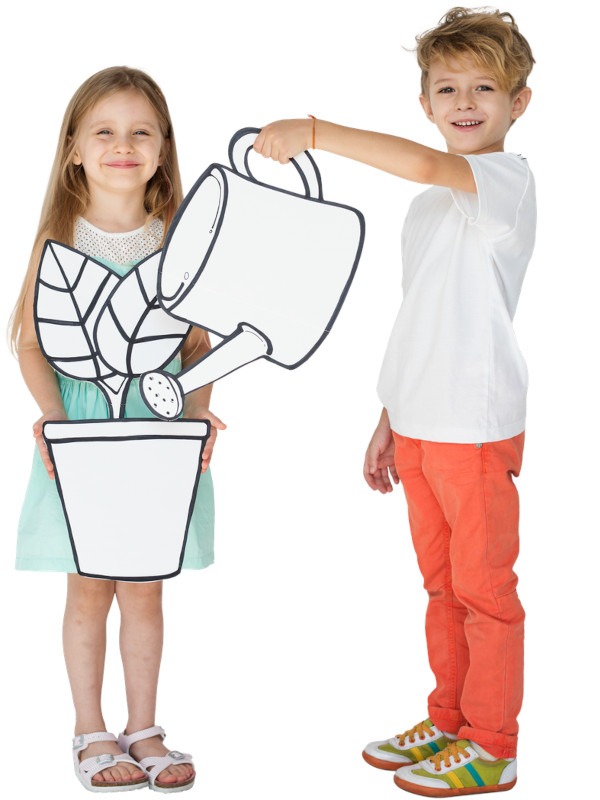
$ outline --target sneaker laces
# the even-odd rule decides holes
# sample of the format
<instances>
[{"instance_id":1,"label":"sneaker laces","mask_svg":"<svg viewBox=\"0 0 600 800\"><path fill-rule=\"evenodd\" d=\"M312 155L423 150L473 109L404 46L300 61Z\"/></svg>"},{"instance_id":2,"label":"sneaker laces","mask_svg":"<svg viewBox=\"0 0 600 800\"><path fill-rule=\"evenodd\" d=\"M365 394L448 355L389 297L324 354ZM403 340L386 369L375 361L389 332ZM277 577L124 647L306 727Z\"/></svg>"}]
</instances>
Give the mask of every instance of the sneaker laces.
<instances>
[{"instance_id":1,"label":"sneaker laces","mask_svg":"<svg viewBox=\"0 0 600 800\"><path fill-rule=\"evenodd\" d=\"M470 753L461 746L456 743L450 743L446 748L428 759L434 766L436 771L441 771L441 763L443 760L444 767L449 768L452 764L451 759L453 758L455 764L461 764L461 756L469 757Z\"/></svg>"},{"instance_id":2,"label":"sneaker laces","mask_svg":"<svg viewBox=\"0 0 600 800\"><path fill-rule=\"evenodd\" d=\"M407 737L410 744L415 744L415 735L422 741L428 736L434 736L434 731L425 721L419 723L415 726L401 734L399 734L395 737L398 739L400 746L404 746Z\"/></svg>"}]
</instances>

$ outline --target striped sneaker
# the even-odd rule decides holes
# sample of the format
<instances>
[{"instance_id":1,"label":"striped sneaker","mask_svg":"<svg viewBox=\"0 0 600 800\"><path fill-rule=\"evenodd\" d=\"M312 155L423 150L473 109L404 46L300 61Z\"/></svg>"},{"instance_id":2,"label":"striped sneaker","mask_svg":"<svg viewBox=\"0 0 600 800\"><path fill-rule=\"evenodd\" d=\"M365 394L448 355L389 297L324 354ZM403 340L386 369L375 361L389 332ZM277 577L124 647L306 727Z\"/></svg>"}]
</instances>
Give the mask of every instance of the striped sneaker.
<instances>
[{"instance_id":1,"label":"striped sneaker","mask_svg":"<svg viewBox=\"0 0 600 800\"><path fill-rule=\"evenodd\" d=\"M487 760L480 757L468 740L460 740L449 744L445 750L416 765L402 767L394 774L394 781L401 789L416 794L429 797L449 797L508 790L512 789L516 782L516 759Z\"/></svg>"},{"instance_id":2,"label":"striped sneaker","mask_svg":"<svg viewBox=\"0 0 600 800\"><path fill-rule=\"evenodd\" d=\"M430 757L444 749L450 741L428 718L404 733L387 740L371 742L365 748L362 754L364 759L371 765L378 768L388 770L395 770L402 766L413 765Z\"/></svg>"}]
</instances>

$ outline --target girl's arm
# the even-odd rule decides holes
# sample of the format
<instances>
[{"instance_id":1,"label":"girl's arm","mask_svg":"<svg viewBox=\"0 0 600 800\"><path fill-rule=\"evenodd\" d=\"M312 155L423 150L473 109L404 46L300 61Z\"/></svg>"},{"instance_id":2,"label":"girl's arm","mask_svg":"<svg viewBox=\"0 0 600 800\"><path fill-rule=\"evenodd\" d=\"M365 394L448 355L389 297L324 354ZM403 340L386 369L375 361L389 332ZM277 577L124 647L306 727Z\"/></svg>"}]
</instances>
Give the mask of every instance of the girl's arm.
<instances>
[{"instance_id":1,"label":"girl's arm","mask_svg":"<svg viewBox=\"0 0 600 800\"><path fill-rule=\"evenodd\" d=\"M34 289L32 285L25 296L24 313L19 337L17 350L20 369L26 384L39 407L43 415L33 424L33 434L43 462L50 477L54 479L54 469L42 433L43 423L48 420L66 420L67 418L59 388L56 373L44 357L39 346L35 329L33 317L33 301Z\"/></svg>"},{"instance_id":2,"label":"girl's arm","mask_svg":"<svg viewBox=\"0 0 600 800\"><path fill-rule=\"evenodd\" d=\"M183 417L189 419L206 419L212 424L209 439L205 446L202 457L202 472L205 472L209 465L217 434L217 430L223 430L227 427L221 420L209 411L209 406L212 389L212 383L185 395ZM212 348L207 331L193 326L185 341L182 350L182 367L185 368L199 359Z\"/></svg>"},{"instance_id":3,"label":"girl's arm","mask_svg":"<svg viewBox=\"0 0 600 800\"><path fill-rule=\"evenodd\" d=\"M470 165L465 157L436 150L406 139L385 134L346 127L319 119L315 123L315 148L353 159L411 181L424 184L444 186L462 191L475 192L476 187ZM271 123L262 129L254 144L254 150L263 155L284 164L299 153L312 147L313 119L293 119Z\"/></svg>"}]
</instances>

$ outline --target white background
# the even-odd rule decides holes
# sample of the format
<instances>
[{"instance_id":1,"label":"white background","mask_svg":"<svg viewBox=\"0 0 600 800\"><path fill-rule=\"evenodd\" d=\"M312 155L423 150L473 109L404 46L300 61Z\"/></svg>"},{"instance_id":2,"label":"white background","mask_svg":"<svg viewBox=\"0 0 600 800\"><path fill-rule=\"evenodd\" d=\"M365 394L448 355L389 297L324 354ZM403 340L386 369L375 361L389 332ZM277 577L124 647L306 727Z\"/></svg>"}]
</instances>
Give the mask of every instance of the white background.
<instances>
[{"instance_id":1,"label":"white background","mask_svg":"<svg viewBox=\"0 0 600 800\"><path fill-rule=\"evenodd\" d=\"M331 336L311 361L292 373L262 361L216 384L213 408L230 426L219 440L213 463L217 504L217 563L205 572L185 574L165 585L167 632L157 721L167 729L169 745L194 752L199 770L197 792L206 798L398 798L391 775L368 768L359 755L367 740L389 737L423 719L430 682L423 631L425 597L411 547L402 492L383 497L370 492L362 478L362 455L380 411L374 389L385 344L400 301L400 223L418 187L359 165L317 152L326 198L361 208L368 226L359 272ZM590 770L569 759L569 741L578 755L593 754L597 691L598 428L597 213L597 6L588 1L557 13L537 0L514 0L509 5L536 56L531 107L510 133L506 148L526 155L537 177L539 208L538 241L514 324L531 372L525 464L518 483L522 499L521 597L528 613L525 704L521 716L520 775L514 798L561 798L585 791ZM13 5L2 15L6 44L2 51L2 276L0 319L5 325L24 274L64 109L76 86L98 69L122 63L147 70L162 86L172 111L186 191L211 162L226 163L228 139L238 128L306 114L443 146L418 104L419 74L412 48L415 34L435 25L450 4L435 0L418 2L250 2L98 4L58 1ZM6 348L1 351L4 472L0 561L3 616L2 725L3 793L17 800L59 792L68 799L84 792L71 774L72 711L60 643L65 576L14 572L15 528L32 454L31 425L38 413ZM112 617L104 698L108 726L117 732L125 721L115 613Z\"/></svg>"}]
</instances>

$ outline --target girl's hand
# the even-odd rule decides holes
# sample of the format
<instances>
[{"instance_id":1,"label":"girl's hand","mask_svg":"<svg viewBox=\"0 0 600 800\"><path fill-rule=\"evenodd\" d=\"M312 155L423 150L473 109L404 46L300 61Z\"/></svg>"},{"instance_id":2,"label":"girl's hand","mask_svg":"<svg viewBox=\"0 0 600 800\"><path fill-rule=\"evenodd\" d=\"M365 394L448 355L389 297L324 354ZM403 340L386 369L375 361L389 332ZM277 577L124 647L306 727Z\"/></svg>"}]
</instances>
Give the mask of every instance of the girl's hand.
<instances>
[{"instance_id":1,"label":"girl's hand","mask_svg":"<svg viewBox=\"0 0 600 800\"><path fill-rule=\"evenodd\" d=\"M35 422L33 426L33 434L43 463L51 479L55 479L54 467L50 457L46 443L43 436L43 424L47 421L65 421L68 419L66 413L63 409L58 409L46 413Z\"/></svg>"},{"instance_id":2,"label":"girl's hand","mask_svg":"<svg viewBox=\"0 0 600 800\"><path fill-rule=\"evenodd\" d=\"M217 430L225 430L227 426L215 415L206 408L199 406L185 408L183 416L186 419L199 419L208 420L211 426L209 438L205 445L202 456L202 463L201 472L203 473L208 469L217 435Z\"/></svg>"},{"instance_id":3,"label":"girl's hand","mask_svg":"<svg viewBox=\"0 0 600 800\"><path fill-rule=\"evenodd\" d=\"M399 479L394 462L394 455L395 447L387 413L384 409L379 423L371 439L366 452L363 470L363 474L367 483L371 488L384 494L393 491L393 483L398 485Z\"/></svg>"},{"instance_id":4,"label":"girl's hand","mask_svg":"<svg viewBox=\"0 0 600 800\"><path fill-rule=\"evenodd\" d=\"M265 126L258 135L253 146L255 151L265 157L270 158L282 164L286 163L301 152L309 149L312 145L312 139L313 119L303 119L281 120Z\"/></svg>"}]
</instances>

